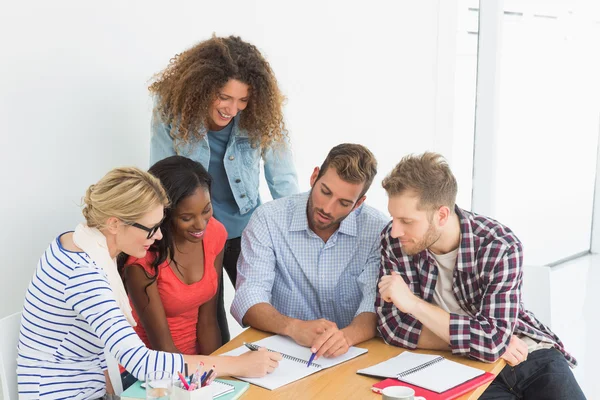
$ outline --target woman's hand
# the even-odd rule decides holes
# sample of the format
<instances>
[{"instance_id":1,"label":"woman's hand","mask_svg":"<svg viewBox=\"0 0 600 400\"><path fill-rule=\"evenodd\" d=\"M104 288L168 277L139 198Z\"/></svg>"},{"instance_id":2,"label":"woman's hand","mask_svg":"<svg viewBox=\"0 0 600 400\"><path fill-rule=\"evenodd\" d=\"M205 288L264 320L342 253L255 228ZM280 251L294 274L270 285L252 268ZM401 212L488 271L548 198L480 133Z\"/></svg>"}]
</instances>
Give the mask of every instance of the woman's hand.
<instances>
[{"instance_id":1,"label":"woman's hand","mask_svg":"<svg viewBox=\"0 0 600 400\"><path fill-rule=\"evenodd\" d=\"M261 348L257 351L249 351L237 357L235 361L238 370L235 375L245 377L255 378L262 377L274 371L279 366L279 362L282 358L282 354L268 351L264 348Z\"/></svg>"}]
</instances>

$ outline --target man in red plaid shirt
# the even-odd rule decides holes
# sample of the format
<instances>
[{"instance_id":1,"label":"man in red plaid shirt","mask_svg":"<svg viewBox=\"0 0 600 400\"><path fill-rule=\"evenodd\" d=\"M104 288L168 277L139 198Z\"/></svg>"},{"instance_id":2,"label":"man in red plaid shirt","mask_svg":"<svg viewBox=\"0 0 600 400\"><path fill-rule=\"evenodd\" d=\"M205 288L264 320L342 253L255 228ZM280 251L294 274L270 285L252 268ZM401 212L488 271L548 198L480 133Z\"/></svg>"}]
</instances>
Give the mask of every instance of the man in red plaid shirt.
<instances>
[{"instance_id":1,"label":"man in red plaid shirt","mask_svg":"<svg viewBox=\"0 0 600 400\"><path fill-rule=\"evenodd\" d=\"M492 219L463 210L455 205L457 183L447 163L439 154L426 152L421 156L406 156L382 182L389 197L388 209L393 219L381 233L382 256L376 305L379 332L386 342L399 347L444 350L492 363L502 357L508 364L483 394L482 399L586 399L570 370L577 362L565 349L559 338L530 312L525 309L521 300L523 251L521 243L511 230Z\"/></svg>"}]
</instances>

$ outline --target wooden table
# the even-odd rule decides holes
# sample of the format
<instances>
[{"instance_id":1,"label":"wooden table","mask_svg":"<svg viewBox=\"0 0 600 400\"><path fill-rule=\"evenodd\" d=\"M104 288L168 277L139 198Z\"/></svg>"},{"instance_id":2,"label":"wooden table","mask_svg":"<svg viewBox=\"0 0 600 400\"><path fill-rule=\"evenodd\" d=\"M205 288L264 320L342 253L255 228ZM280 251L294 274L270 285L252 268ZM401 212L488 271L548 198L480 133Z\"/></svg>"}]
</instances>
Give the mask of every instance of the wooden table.
<instances>
[{"instance_id":1,"label":"wooden table","mask_svg":"<svg viewBox=\"0 0 600 400\"><path fill-rule=\"evenodd\" d=\"M388 345L380 338L375 338L355 346L369 349L368 353L336 366L314 374L273 391L252 385L243 397L243 400L298 399L376 399L381 400L381 395L371 392L371 386L375 383L380 381L384 378L375 378L356 374L357 370L371 366L402 353L404 349ZM484 363L453 355L449 352L419 350L418 353L431 354L441 354L447 359L487 371L495 375L499 373L505 365L502 360L492 364ZM255 329L249 328L213 353L215 355L224 353L243 345L243 342L253 342L272 335ZM489 384L480 387L473 391L459 398L459 400L470 400L478 398Z\"/></svg>"}]
</instances>

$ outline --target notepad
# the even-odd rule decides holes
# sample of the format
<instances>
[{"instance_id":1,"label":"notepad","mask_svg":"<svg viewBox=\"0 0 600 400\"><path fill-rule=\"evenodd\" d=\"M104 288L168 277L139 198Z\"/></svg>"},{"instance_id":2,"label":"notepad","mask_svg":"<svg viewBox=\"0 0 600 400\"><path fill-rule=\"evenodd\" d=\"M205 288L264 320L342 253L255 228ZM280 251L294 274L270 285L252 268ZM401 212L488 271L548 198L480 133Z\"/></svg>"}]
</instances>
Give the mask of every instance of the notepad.
<instances>
[{"instance_id":1,"label":"notepad","mask_svg":"<svg viewBox=\"0 0 600 400\"><path fill-rule=\"evenodd\" d=\"M234 387L234 391L223 395L219 395L219 400L235 400L239 398L247 391L249 387L248 383L244 382L229 380L218 380L219 382L226 383Z\"/></svg>"},{"instance_id":2,"label":"notepad","mask_svg":"<svg viewBox=\"0 0 600 400\"><path fill-rule=\"evenodd\" d=\"M404 382L421 387L434 392L441 393L451 389L479 376L485 374L485 371L448 360L441 356L437 355L418 354L406 351L399 355L388 360L365 369L358 370L357 373L367 375L390 378L395 378Z\"/></svg>"},{"instance_id":3,"label":"notepad","mask_svg":"<svg viewBox=\"0 0 600 400\"><path fill-rule=\"evenodd\" d=\"M243 393L247 388L237 382L228 380L219 380L212 381L211 386L213 386L213 398L217 398L233 392L237 393L238 389ZM138 381L133 384L120 395L120 400L125 400L146 399L145 382ZM227 400L227 397L223 398Z\"/></svg>"},{"instance_id":4,"label":"notepad","mask_svg":"<svg viewBox=\"0 0 600 400\"><path fill-rule=\"evenodd\" d=\"M346 354L333 358L329 358L321 357L309 367L307 367L308 361L312 353L309 348L304 347L297 344L290 338L276 335L252 343L258 346L267 348L268 350L282 353L283 358L279 363L279 367L273 372L261 378L255 378L235 377L258 386L271 390L281 387L315 373L347 361L367 352L369 350L355 347L350 347ZM229 352L222 355L224 356L237 356L250 351L247 347L241 346Z\"/></svg>"}]
</instances>

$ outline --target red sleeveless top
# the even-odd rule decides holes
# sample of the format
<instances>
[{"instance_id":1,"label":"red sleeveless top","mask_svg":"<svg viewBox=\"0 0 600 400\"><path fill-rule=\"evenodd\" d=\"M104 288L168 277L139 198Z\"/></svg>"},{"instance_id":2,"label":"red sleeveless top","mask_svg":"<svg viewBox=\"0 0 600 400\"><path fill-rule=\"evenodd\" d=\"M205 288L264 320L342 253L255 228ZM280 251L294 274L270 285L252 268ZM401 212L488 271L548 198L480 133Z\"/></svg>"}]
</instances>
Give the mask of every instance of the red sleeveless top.
<instances>
[{"instance_id":1,"label":"red sleeveless top","mask_svg":"<svg viewBox=\"0 0 600 400\"><path fill-rule=\"evenodd\" d=\"M197 343L197 331L198 311L199 307L209 301L216 294L218 287L218 281L214 263L216 258L223 248L227 239L227 233L225 227L213 217L209 220L203 240L204 248L204 274L201 280L189 285L181 281L172 269L168 261L163 262L158 268L157 286L166 316L170 331L175 345L182 354L198 354ZM126 267L135 264L139 265L151 275L156 274L151 265L157 253L147 252L146 257L139 259L130 256L126 263ZM134 319L138 325L134 328L140 338L151 349L147 335L130 300Z\"/></svg>"}]
</instances>

